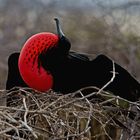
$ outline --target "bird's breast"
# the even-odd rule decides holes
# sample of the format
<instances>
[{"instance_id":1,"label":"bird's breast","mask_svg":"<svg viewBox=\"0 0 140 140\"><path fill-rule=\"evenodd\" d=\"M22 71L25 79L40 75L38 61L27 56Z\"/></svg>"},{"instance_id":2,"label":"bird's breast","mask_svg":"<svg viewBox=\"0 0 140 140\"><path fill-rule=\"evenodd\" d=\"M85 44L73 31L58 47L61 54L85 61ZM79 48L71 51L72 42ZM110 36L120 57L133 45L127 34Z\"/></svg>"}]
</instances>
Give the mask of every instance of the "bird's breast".
<instances>
[{"instance_id":1,"label":"bird's breast","mask_svg":"<svg viewBox=\"0 0 140 140\"><path fill-rule=\"evenodd\" d=\"M28 86L37 90L42 91L47 91L51 86L52 88L53 83L53 79L52 75L45 70L44 69L41 65L40 67L38 63L38 58L36 57L32 57L34 58L30 58L30 62L29 59L27 58L25 59L23 58L19 58L19 63L20 63L19 67L20 73L23 79ZM29 60L25 60L27 59L28 59Z\"/></svg>"},{"instance_id":2,"label":"bird's breast","mask_svg":"<svg viewBox=\"0 0 140 140\"><path fill-rule=\"evenodd\" d=\"M44 69L41 65L38 59L39 55L44 51L44 52L49 48L47 47L52 47L56 45L58 41L58 37L56 35L49 33L41 33L34 36L27 40L27 41L24 45L20 53L18 64L20 73L23 79L28 86L37 90L42 91L46 91L51 88L52 88L53 84L53 76Z\"/></svg>"}]
</instances>

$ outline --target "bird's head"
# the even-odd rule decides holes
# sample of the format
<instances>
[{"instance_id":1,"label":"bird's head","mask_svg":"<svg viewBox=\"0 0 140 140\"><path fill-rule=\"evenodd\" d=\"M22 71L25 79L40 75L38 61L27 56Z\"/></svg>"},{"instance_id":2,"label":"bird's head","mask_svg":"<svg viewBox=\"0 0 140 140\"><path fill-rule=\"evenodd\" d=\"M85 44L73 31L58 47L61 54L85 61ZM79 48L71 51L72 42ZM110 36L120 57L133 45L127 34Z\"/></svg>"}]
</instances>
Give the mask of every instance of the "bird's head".
<instances>
[{"instance_id":1,"label":"bird's head","mask_svg":"<svg viewBox=\"0 0 140 140\"><path fill-rule=\"evenodd\" d=\"M48 32L44 32L36 34L32 36L26 41L21 50L18 62L18 65L21 76L27 85L32 88L41 91L46 91L53 87L53 76L40 65L38 58L41 53L45 51L47 51L48 48L53 47L57 47L57 46L61 40L62 38L63 40L64 35L61 29L59 24L59 20L56 18L55 18L57 30L57 34L55 34Z\"/></svg>"}]
</instances>

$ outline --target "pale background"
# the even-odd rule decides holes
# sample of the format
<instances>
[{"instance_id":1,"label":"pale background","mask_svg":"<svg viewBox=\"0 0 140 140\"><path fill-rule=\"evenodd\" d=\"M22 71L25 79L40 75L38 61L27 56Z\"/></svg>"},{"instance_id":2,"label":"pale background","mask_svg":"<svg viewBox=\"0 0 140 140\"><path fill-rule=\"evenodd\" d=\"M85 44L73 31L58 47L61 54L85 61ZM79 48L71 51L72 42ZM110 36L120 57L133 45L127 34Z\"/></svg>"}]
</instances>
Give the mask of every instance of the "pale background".
<instances>
[{"instance_id":1,"label":"pale background","mask_svg":"<svg viewBox=\"0 0 140 140\"><path fill-rule=\"evenodd\" d=\"M51 32L56 33L55 23L53 19L55 17L60 17L61 25L65 34L70 40L72 44L72 50L73 50L90 54L94 57L99 54L102 53L106 54L124 67L140 81L140 25L139 27L140 19L140 0L130 0L0 0L0 87L1 89L5 88L6 79L7 75L7 64L8 56L12 53L20 50L27 38L36 33L41 32L47 31Z\"/></svg>"}]
</instances>

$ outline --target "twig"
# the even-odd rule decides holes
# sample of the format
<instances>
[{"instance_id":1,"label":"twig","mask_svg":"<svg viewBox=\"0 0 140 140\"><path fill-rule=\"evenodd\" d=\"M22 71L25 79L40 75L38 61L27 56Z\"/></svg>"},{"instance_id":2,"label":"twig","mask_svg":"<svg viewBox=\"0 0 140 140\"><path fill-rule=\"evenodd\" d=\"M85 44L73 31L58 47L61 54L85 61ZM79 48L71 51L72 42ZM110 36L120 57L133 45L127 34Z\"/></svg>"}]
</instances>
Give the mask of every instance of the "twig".
<instances>
[{"instance_id":1,"label":"twig","mask_svg":"<svg viewBox=\"0 0 140 140\"><path fill-rule=\"evenodd\" d=\"M20 120L18 121L21 122L21 123L24 127L28 129L29 132L31 132L35 139L36 138L37 140L38 136L34 133L33 129L24 122Z\"/></svg>"},{"instance_id":2,"label":"twig","mask_svg":"<svg viewBox=\"0 0 140 140\"><path fill-rule=\"evenodd\" d=\"M108 82L101 88L99 90L96 94L98 94L102 92L108 85L114 81L116 73L115 70L115 65L113 59L112 61L112 65L113 69L112 73L113 73L112 77L109 82Z\"/></svg>"},{"instance_id":3,"label":"twig","mask_svg":"<svg viewBox=\"0 0 140 140\"><path fill-rule=\"evenodd\" d=\"M27 125L27 118L26 118L28 113L28 109L26 103L25 96L23 99L23 103L25 110L24 117L24 121Z\"/></svg>"}]
</instances>

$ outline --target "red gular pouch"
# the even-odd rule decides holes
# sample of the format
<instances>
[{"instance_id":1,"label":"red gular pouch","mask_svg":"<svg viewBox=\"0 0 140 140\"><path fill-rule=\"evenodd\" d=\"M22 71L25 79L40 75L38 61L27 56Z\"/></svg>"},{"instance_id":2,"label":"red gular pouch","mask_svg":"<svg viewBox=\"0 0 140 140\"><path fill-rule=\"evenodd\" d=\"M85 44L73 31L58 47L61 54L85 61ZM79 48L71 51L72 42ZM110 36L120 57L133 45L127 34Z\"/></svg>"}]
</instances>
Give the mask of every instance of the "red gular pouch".
<instances>
[{"instance_id":1,"label":"red gular pouch","mask_svg":"<svg viewBox=\"0 0 140 140\"><path fill-rule=\"evenodd\" d=\"M27 40L22 49L19 56L18 65L21 76L26 84L31 88L35 89L42 92L46 91L52 88L53 84L53 76L40 65L38 57L43 52L47 52L47 49L51 47L55 47L58 43L59 39L59 36L52 33L47 32L43 32L34 35Z\"/></svg>"}]
</instances>

